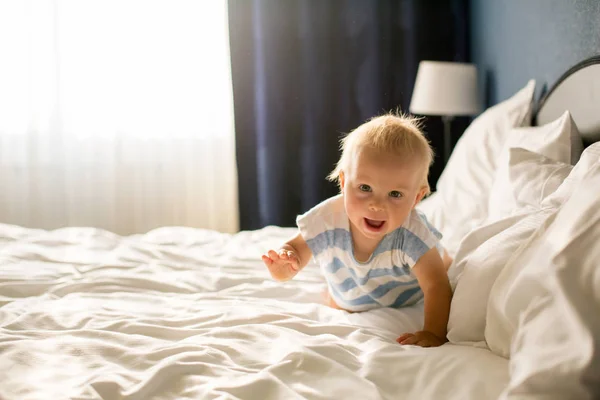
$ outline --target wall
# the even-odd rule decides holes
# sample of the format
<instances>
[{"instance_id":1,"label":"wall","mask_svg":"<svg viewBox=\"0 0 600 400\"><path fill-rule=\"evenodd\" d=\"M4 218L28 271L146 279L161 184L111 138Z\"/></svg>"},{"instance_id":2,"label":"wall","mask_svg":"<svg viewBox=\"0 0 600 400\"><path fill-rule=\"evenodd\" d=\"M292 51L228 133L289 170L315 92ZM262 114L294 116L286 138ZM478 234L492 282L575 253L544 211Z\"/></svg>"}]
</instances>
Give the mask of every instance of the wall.
<instances>
[{"instance_id":1,"label":"wall","mask_svg":"<svg viewBox=\"0 0 600 400\"><path fill-rule=\"evenodd\" d=\"M536 92L539 97L543 84L547 84L549 88L565 71L578 62L593 55L600 55L600 0L470 0L471 44L471 59L479 66L482 95L488 106L508 98L531 78L536 79L537 85Z\"/></svg>"}]
</instances>

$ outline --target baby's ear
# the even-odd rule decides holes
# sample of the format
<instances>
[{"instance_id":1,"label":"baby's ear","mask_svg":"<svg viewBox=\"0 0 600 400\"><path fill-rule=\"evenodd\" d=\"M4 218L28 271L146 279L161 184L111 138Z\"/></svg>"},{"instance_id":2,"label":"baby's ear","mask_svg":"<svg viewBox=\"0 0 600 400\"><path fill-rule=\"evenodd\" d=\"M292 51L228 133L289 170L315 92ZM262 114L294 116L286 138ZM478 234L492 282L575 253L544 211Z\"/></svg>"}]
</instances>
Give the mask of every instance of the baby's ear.
<instances>
[{"instance_id":1,"label":"baby's ear","mask_svg":"<svg viewBox=\"0 0 600 400\"><path fill-rule=\"evenodd\" d=\"M345 184L345 176L343 171L340 171L339 174L339 181L340 189L343 191Z\"/></svg>"},{"instance_id":2,"label":"baby's ear","mask_svg":"<svg viewBox=\"0 0 600 400\"><path fill-rule=\"evenodd\" d=\"M412 206L414 207L428 194L429 190L430 189L426 186L423 186L419 191L417 194L414 205Z\"/></svg>"}]
</instances>

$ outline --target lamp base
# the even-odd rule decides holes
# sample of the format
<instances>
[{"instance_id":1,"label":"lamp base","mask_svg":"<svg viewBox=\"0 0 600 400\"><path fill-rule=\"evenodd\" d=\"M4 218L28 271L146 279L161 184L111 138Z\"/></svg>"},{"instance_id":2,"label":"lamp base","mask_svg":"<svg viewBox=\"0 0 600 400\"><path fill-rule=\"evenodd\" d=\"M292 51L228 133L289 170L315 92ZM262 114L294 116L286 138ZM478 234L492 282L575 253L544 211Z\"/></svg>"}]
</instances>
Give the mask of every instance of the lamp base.
<instances>
[{"instance_id":1,"label":"lamp base","mask_svg":"<svg viewBox=\"0 0 600 400\"><path fill-rule=\"evenodd\" d=\"M451 123L455 116L442 116L442 120L444 125L444 164L448 164L447 163L450 157L452 144L451 127Z\"/></svg>"}]
</instances>

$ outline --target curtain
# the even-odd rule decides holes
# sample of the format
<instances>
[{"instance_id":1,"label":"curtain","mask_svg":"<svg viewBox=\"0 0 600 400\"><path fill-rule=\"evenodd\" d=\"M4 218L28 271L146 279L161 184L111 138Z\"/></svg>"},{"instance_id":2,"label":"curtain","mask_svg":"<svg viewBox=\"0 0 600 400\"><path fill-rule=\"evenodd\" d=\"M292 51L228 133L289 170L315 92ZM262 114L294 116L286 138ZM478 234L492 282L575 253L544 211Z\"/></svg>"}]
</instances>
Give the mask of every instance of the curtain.
<instances>
[{"instance_id":1,"label":"curtain","mask_svg":"<svg viewBox=\"0 0 600 400\"><path fill-rule=\"evenodd\" d=\"M165 225L187 226L233 232L239 228L233 110L226 1L165 0L159 1L126 0L25 0L0 2L0 217L0 222L47 229L69 226L92 226L123 234L140 233Z\"/></svg>"},{"instance_id":2,"label":"curtain","mask_svg":"<svg viewBox=\"0 0 600 400\"><path fill-rule=\"evenodd\" d=\"M391 110L407 111L419 62L423 60L468 61L467 29L468 23L467 0L381 0L375 1L353 0L229 0L229 19L236 129L236 142L242 229L255 229L267 225L293 226L297 215L337 192L336 186L324 180L339 157L338 144L340 137L373 116ZM442 126L439 118L429 118L425 121L428 138L441 155L443 147ZM438 157L431 172L432 188L443 167Z\"/></svg>"}]
</instances>

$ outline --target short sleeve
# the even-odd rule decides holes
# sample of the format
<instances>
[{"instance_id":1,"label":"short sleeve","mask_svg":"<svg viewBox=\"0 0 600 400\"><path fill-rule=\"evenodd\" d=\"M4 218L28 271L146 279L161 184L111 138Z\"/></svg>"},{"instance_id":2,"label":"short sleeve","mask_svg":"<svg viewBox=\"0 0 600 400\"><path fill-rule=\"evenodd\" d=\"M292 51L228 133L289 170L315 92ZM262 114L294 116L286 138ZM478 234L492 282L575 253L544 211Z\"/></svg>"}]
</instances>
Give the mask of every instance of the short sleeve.
<instances>
[{"instance_id":1,"label":"short sleeve","mask_svg":"<svg viewBox=\"0 0 600 400\"><path fill-rule=\"evenodd\" d=\"M401 255L403 264L411 268L418 262L420 258L432 248L436 248L443 255L443 249L441 246L440 241L442 234L430 224L422 213L414 209L401 229L402 239Z\"/></svg>"},{"instance_id":2,"label":"short sleeve","mask_svg":"<svg viewBox=\"0 0 600 400\"><path fill-rule=\"evenodd\" d=\"M320 234L324 229L323 225L323 221L319 217L319 205L301 215L297 216L296 223L298 227L301 234L305 241L311 240Z\"/></svg>"},{"instance_id":3,"label":"short sleeve","mask_svg":"<svg viewBox=\"0 0 600 400\"><path fill-rule=\"evenodd\" d=\"M326 200L314 207L304 214L298 216L296 220L300 233L310 249L315 259L328 248L335 239L336 229L342 227L345 214L343 207L343 198L339 195Z\"/></svg>"}]
</instances>

